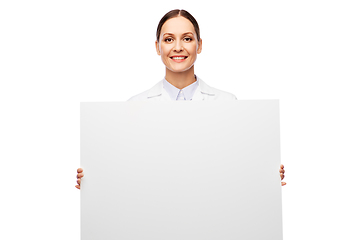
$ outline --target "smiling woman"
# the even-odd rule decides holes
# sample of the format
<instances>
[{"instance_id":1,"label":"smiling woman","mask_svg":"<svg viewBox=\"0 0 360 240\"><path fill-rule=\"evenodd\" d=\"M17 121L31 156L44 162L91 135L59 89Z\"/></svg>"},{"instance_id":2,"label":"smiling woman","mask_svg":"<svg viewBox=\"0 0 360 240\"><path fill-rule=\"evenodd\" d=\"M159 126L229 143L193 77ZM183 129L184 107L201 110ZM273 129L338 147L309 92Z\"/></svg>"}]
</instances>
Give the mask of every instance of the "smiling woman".
<instances>
[{"instance_id":1,"label":"smiling woman","mask_svg":"<svg viewBox=\"0 0 360 240\"><path fill-rule=\"evenodd\" d=\"M159 23L157 28L155 46L157 52L165 66L165 78L149 90L130 98L130 100L237 100L233 94L216 89L209 86L195 75L194 64L197 58L197 54L200 54L202 50L202 40L200 37L200 31L199 26L195 18L188 11L176 9L169 12L163 16Z\"/></svg>"},{"instance_id":2,"label":"smiling woman","mask_svg":"<svg viewBox=\"0 0 360 240\"><path fill-rule=\"evenodd\" d=\"M200 31L198 23L191 14L184 10L175 9L169 12L163 16L159 23L157 28L155 46L157 52L165 66L165 77L152 88L129 99L129 101L138 100L185 100L189 101L218 100L237 100L233 94L211 87L194 74L194 64L197 58L197 54L200 54L202 50L202 40L200 37ZM79 168L77 178L78 178L76 187L80 189L81 178L84 176L83 169ZM284 177L285 170L282 164L279 169L281 181ZM282 185L287 184L283 182Z\"/></svg>"}]
</instances>

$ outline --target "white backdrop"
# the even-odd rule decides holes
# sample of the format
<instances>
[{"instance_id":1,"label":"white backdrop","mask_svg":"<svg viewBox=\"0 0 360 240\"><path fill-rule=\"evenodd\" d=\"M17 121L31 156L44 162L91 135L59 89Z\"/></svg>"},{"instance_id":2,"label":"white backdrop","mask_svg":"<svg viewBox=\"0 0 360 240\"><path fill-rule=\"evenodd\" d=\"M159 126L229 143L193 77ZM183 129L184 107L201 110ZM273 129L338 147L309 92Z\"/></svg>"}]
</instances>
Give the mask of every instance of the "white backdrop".
<instances>
[{"instance_id":1,"label":"white backdrop","mask_svg":"<svg viewBox=\"0 0 360 240\"><path fill-rule=\"evenodd\" d=\"M318 0L286 1L182 1L176 4L166 1L58 1L13 1L0 2L0 184L1 188L0 209L0 239L25 239L33 236L39 239L80 239L80 192L76 188L76 170L80 163L79 155L80 101L124 101L136 94L147 89L164 77L164 67L154 48L155 34L158 21L167 11L177 8L187 9L199 21L203 43L203 51L196 62L195 73L211 86L233 93L240 99L280 99L281 143L282 162L285 166L287 186L283 187L283 203L284 239L360 239L360 233L356 230L360 222L359 170L360 150L360 97L358 84L360 77L360 18L358 1L322 1ZM252 169L256 178L256 169Z\"/></svg>"}]
</instances>

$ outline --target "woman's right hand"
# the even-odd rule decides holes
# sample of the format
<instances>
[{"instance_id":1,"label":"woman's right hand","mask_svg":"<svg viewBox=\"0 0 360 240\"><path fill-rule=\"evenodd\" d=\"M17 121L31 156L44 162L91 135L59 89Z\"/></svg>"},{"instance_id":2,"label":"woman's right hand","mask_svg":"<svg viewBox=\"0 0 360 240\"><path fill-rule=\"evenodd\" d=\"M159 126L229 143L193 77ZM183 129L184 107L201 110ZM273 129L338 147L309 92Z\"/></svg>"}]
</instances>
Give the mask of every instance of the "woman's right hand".
<instances>
[{"instance_id":1,"label":"woman's right hand","mask_svg":"<svg viewBox=\"0 0 360 240\"><path fill-rule=\"evenodd\" d=\"M77 181L78 185L74 186L79 189L80 189L81 179L84 175L83 170L82 168L78 168L77 171L78 175L77 173L77 179L78 179Z\"/></svg>"}]
</instances>

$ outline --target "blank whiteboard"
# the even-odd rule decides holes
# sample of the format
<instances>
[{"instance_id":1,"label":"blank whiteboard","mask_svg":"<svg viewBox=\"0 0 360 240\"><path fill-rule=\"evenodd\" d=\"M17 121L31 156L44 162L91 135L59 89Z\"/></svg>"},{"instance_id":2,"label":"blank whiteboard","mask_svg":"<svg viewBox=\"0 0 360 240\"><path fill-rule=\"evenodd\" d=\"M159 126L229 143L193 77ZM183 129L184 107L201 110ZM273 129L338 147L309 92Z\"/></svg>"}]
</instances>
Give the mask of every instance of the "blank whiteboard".
<instances>
[{"instance_id":1,"label":"blank whiteboard","mask_svg":"<svg viewBox=\"0 0 360 240\"><path fill-rule=\"evenodd\" d=\"M81 166L84 170L81 188L81 240L90 240L237 240L241 239L252 240L282 240L281 183L279 173L280 159L279 100L237 100L239 101L157 102L143 101L131 102L81 103Z\"/></svg>"}]
</instances>

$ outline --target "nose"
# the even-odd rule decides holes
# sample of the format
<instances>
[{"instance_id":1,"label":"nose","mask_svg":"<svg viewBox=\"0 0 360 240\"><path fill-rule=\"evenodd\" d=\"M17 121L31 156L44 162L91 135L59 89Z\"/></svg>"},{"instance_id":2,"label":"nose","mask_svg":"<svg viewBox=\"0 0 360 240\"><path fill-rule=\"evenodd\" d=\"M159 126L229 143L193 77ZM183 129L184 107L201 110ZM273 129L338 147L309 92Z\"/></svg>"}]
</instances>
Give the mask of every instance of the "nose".
<instances>
[{"instance_id":1,"label":"nose","mask_svg":"<svg viewBox=\"0 0 360 240\"><path fill-rule=\"evenodd\" d=\"M177 41L175 42L174 51L179 52L181 52L183 49L182 41Z\"/></svg>"}]
</instances>

